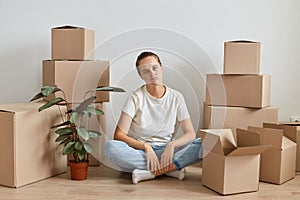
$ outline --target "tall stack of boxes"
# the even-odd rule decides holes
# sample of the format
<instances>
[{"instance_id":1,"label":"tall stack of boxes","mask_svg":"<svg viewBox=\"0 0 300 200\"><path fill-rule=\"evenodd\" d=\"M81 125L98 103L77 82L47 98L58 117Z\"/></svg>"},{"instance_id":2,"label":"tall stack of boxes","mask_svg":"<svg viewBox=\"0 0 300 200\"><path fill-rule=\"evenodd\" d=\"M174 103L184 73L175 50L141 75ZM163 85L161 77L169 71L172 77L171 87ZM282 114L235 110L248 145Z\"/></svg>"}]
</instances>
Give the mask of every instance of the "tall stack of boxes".
<instances>
[{"instance_id":1,"label":"tall stack of boxes","mask_svg":"<svg viewBox=\"0 0 300 200\"><path fill-rule=\"evenodd\" d=\"M100 85L109 85L109 61L104 61L94 60L94 31L83 28L67 26L52 28L51 40L52 46L52 60L43 60L43 85L56 85L60 88L65 91L66 100L70 102L81 102L83 99L86 92ZM97 97L96 102L109 102L109 92L97 92ZM60 93L55 93L56 97L59 97Z\"/></svg>"},{"instance_id":2,"label":"tall stack of boxes","mask_svg":"<svg viewBox=\"0 0 300 200\"><path fill-rule=\"evenodd\" d=\"M278 108L270 106L270 75L260 75L260 42L240 41L224 42L224 67L223 74L207 74L206 79L206 100L204 104L204 128L216 129L223 128L227 128L231 129L235 132L236 128L241 128L246 129L249 125L262 127L263 122L277 122L278 118Z\"/></svg>"},{"instance_id":3,"label":"tall stack of boxes","mask_svg":"<svg viewBox=\"0 0 300 200\"><path fill-rule=\"evenodd\" d=\"M67 157L62 155L62 146L58 146L55 140L56 135L51 127L55 124L60 124L61 120L60 113L62 110L55 106L38 113L38 108L46 102L31 102L6 104L0 105L0 185L11 187L18 187L38 181L67 171ZM95 88L100 85L109 85L109 61L94 61L94 31L76 27L65 26L52 29L52 60L43 60L43 85L56 85L65 91L65 99L70 102L81 102L84 98L85 92ZM103 115L99 118L92 118L88 125L91 129L100 130L100 132L105 132L105 119ZM109 102L109 94L106 92L97 92L97 106L103 110L104 106L103 102ZM90 160L91 165L99 165L99 162L95 159ZM62 93L54 93L55 97L59 97ZM99 148L94 150L99 152ZM49 98L44 99L49 101Z\"/></svg>"},{"instance_id":4,"label":"tall stack of boxes","mask_svg":"<svg viewBox=\"0 0 300 200\"><path fill-rule=\"evenodd\" d=\"M224 67L223 74L207 74L206 79L206 101L204 104L204 127L207 131L201 130L199 135L205 135L205 140L203 146L205 154L203 158L202 169L202 184L222 194L229 194L256 191L258 190L260 167L260 154L270 148L270 144L262 142L260 133L252 130L247 130L248 126L262 127L264 122L275 123L278 119L278 108L270 106L270 75L260 75L260 43L248 41L231 41L224 43ZM212 155L220 157L220 163L216 163L218 159L211 159ZM239 153L229 153L239 150ZM218 154L211 150L218 150ZM221 166L217 168L214 166Z\"/></svg>"},{"instance_id":5,"label":"tall stack of boxes","mask_svg":"<svg viewBox=\"0 0 300 200\"><path fill-rule=\"evenodd\" d=\"M51 38L52 50L52 60L43 60L43 85L56 85L65 92L65 97L62 96L62 93L56 93L45 99L48 100L53 97L53 96L66 98L67 101L75 103L82 102L84 99L86 92L99 86L109 86L109 62L107 61L94 60L95 35L93 30L78 27L67 26L58 27L52 28ZM103 102L109 102L109 92L98 92L92 95L97 95L96 101L98 107L103 110L104 108ZM102 130L99 132L105 132L105 121L102 116L100 120L94 119L89 120L89 127L98 130ZM99 162L90 155L90 165L99 165ZM100 126L98 125L98 121L100 121Z\"/></svg>"}]
</instances>

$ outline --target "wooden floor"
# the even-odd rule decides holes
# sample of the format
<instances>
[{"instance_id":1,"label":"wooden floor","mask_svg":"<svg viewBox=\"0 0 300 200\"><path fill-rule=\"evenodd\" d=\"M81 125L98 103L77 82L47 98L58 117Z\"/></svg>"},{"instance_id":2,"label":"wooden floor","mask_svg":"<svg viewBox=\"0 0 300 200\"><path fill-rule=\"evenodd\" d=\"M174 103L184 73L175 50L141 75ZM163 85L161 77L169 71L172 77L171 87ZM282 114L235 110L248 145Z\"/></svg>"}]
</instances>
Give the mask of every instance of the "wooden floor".
<instances>
[{"instance_id":1,"label":"wooden floor","mask_svg":"<svg viewBox=\"0 0 300 200\"><path fill-rule=\"evenodd\" d=\"M0 186L0 200L57 200L72 200L117 199L144 200L153 199L157 200L162 199L172 200L183 199L206 199L210 200L217 199L230 199L249 200L257 199L268 200L300 199L300 175L297 175L295 179L289 181L282 185L276 185L264 183L260 183L260 188L258 192L247 193L227 196L222 196L201 185L201 169L199 165L191 166L187 168L187 172L184 180L180 181L174 178L163 176L150 181L141 182L136 185L131 184L131 175L127 173L122 173L109 168L102 164L100 167L90 167L88 180L82 181L71 181L68 173L63 174L16 189L4 187Z\"/></svg>"}]
</instances>

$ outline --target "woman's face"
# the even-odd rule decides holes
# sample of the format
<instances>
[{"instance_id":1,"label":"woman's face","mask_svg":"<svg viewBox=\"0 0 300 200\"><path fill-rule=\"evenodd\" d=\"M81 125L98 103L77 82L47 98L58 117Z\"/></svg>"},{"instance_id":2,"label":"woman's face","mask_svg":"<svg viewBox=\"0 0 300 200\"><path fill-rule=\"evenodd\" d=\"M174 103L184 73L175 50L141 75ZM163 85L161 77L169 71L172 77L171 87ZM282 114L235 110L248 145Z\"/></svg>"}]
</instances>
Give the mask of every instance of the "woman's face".
<instances>
[{"instance_id":1,"label":"woman's face","mask_svg":"<svg viewBox=\"0 0 300 200\"><path fill-rule=\"evenodd\" d=\"M154 56L148 56L139 61L139 65L137 68L141 77L145 82L147 84L162 84L162 77L163 69L162 67Z\"/></svg>"}]
</instances>

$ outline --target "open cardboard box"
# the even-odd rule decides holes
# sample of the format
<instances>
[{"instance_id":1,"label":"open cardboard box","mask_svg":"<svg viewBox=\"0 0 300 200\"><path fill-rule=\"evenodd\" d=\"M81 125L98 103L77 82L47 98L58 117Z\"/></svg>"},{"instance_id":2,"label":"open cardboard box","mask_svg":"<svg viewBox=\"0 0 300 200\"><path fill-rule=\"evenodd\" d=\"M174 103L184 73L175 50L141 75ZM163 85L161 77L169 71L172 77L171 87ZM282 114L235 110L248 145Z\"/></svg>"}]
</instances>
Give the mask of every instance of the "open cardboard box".
<instances>
[{"instance_id":1,"label":"open cardboard box","mask_svg":"<svg viewBox=\"0 0 300 200\"><path fill-rule=\"evenodd\" d=\"M261 137L261 145L272 145L272 147L261 154L260 177L260 181L268 182L270 183L281 184L295 177L296 155L296 147L297 147L296 143L289 139L283 135L283 130L277 129L266 128L256 127L251 127L251 126L247 129L253 131L260 133Z\"/></svg>"},{"instance_id":2,"label":"open cardboard box","mask_svg":"<svg viewBox=\"0 0 300 200\"><path fill-rule=\"evenodd\" d=\"M260 145L260 140L259 133L241 129L237 129L237 137L236 141L233 134L230 129L207 129L205 130L199 130L203 143L202 179L202 184L207 187L219 193L224 195L240 193L257 191L259 186L260 153L270 148L270 145Z\"/></svg>"},{"instance_id":3,"label":"open cardboard box","mask_svg":"<svg viewBox=\"0 0 300 200\"><path fill-rule=\"evenodd\" d=\"M267 128L280 129L284 130L283 131L283 135L291 140L297 144L296 161L296 171L299 172L300 172L300 123L298 122L294 123L290 122L281 122L279 123L265 123L264 122L263 127Z\"/></svg>"},{"instance_id":4,"label":"open cardboard box","mask_svg":"<svg viewBox=\"0 0 300 200\"><path fill-rule=\"evenodd\" d=\"M59 147L55 140L57 136L51 128L55 124L61 123L60 112L57 106L55 106L41 112L38 112L38 108L45 103L40 102L38 103L17 103L0 105L0 185L11 187L18 187L44 179L67 171L66 156L62 156L62 146Z\"/></svg>"}]
</instances>

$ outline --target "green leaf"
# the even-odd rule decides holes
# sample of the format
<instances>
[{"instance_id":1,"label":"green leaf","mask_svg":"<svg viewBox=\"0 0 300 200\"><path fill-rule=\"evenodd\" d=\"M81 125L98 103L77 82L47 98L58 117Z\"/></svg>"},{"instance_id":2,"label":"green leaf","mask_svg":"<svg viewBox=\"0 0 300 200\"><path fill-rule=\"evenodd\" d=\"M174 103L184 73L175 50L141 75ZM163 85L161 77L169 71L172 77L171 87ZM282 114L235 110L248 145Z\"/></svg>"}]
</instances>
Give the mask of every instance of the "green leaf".
<instances>
[{"instance_id":1,"label":"green leaf","mask_svg":"<svg viewBox=\"0 0 300 200\"><path fill-rule=\"evenodd\" d=\"M82 144L84 145L84 149L85 149L87 153L91 153L92 151L92 146L90 144L86 143Z\"/></svg>"},{"instance_id":2,"label":"green leaf","mask_svg":"<svg viewBox=\"0 0 300 200\"><path fill-rule=\"evenodd\" d=\"M67 122L64 122L60 124L52 126L51 128L56 128L61 126L65 126L70 124L70 121L65 121Z\"/></svg>"},{"instance_id":3,"label":"green leaf","mask_svg":"<svg viewBox=\"0 0 300 200\"><path fill-rule=\"evenodd\" d=\"M68 138L60 142L58 146L60 146L61 145L69 142L72 141L72 138Z\"/></svg>"},{"instance_id":4,"label":"green leaf","mask_svg":"<svg viewBox=\"0 0 300 200\"><path fill-rule=\"evenodd\" d=\"M78 153L78 157L81 162L85 157L86 153L85 151L79 151Z\"/></svg>"},{"instance_id":5,"label":"green leaf","mask_svg":"<svg viewBox=\"0 0 300 200\"><path fill-rule=\"evenodd\" d=\"M77 112L73 112L71 115L70 120L71 123L76 123L77 119L78 121L79 116Z\"/></svg>"},{"instance_id":6,"label":"green leaf","mask_svg":"<svg viewBox=\"0 0 300 200\"><path fill-rule=\"evenodd\" d=\"M86 117L91 118L92 116L93 115L85 110L83 112L85 116L88 116Z\"/></svg>"},{"instance_id":7,"label":"green leaf","mask_svg":"<svg viewBox=\"0 0 300 200\"><path fill-rule=\"evenodd\" d=\"M68 134L73 132L73 129L69 127L66 127L58 129L54 132L60 135L63 135Z\"/></svg>"},{"instance_id":8,"label":"green leaf","mask_svg":"<svg viewBox=\"0 0 300 200\"><path fill-rule=\"evenodd\" d=\"M30 100L30 102L41 98L44 97L42 93L41 92L37 94Z\"/></svg>"},{"instance_id":9,"label":"green leaf","mask_svg":"<svg viewBox=\"0 0 300 200\"><path fill-rule=\"evenodd\" d=\"M54 105L57 105L59 102L64 101L65 101L65 100L59 97L60 98L56 98L48 102L39 108L39 111L41 111L50 107Z\"/></svg>"},{"instance_id":10,"label":"green leaf","mask_svg":"<svg viewBox=\"0 0 300 200\"><path fill-rule=\"evenodd\" d=\"M83 110L85 110L89 104L90 105L96 98L96 96L91 96L93 97L90 97L84 101L76 108L76 112L79 113L83 112Z\"/></svg>"},{"instance_id":11,"label":"green leaf","mask_svg":"<svg viewBox=\"0 0 300 200\"><path fill-rule=\"evenodd\" d=\"M125 92L125 90L121 88L116 87L104 86L99 86L94 90L97 91L105 91L120 92Z\"/></svg>"},{"instance_id":12,"label":"green leaf","mask_svg":"<svg viewBox=\"0 0 300 200\"><path fill-rule=\"evenodd\" d=\"M108 86L99 86L95 89L93 90L95 91L113 91L113 88Z\"/></svg>"},{"instance_id":13,"label":"green leaf","mask_svg":"<svg viewBox=\"0 0 300 200\"><path fill-rule=\"evenodd\" d=\"M99 115L104 115L104 112L92 106L88 106L86 109L86 111L92 114Z\"/></svg>"},{"instance_id":14,"label":"green leaf","mask_svg":"<svg viewBox=\"0 0 300 200\"><path fill-rule=\"evenodd\" d=\"M60 142L68 138L70 136L68 135L61 135L57 137L55 141L58 142Z\"/></svg>"},{"instance_id":15,"label":"green leaf","mask_svg":"<svg viewBox=\"0 0 300 200\"><path fill-rule=\"evenodd\" d=\"M88 132L89 134L89 138L92 139L99 137L101 134L102 133L93 130L89 130Z\"/></svg>"},{"instance_id":16,"label":"green leaf","mask_svg":"<svg viewBox=\"0 0 300 200\"><path fill-rule=\"evenodd\" d=\"M68 155L73 153L75 149L74 150L75 142L70 141L72 142L67 143L62 152L64 156L65 155Z\"/></svg>"},{"instance_id":17,"label":"green leaf","mask_svg":"<svg viewBox=\"0 0 300 200\"><path fill-rule=\"evenodd\" d=\"M71 109L67 111L66 114L68 114L76 111Z\"/></svg>"},{"instance_id":18,"label":"green leaf","mask_svg":"<svg viewBox=\"0 0 300 200\"><path fill-rule=\"evenodd\" d=\"M76 129L78 133L85 141L89 140L89 135L87 129L84 127L78 127L80 128L76 128Z\"/></svg>"},{"instance_id":19,"label":"green leaf","mask_svg":"<svg viewBox=\"0 0 300 200\"><path fill-rule=\"evenodd\" d=\"M82 142L79 141L75 143L75 148L77 151L81 151L83 149L83 145Z\"/></svg>"},{"instance_id":20,"label":"green leaf","mask_svg":"<svg viewBox=\"0 0 300 200\"><path fill-rule=\"evenodd\" d=\"M61 91L61 89L57 88L57 86L55 85L53 86L45 86L41 88L41 92L44 97L47 97L52 94L58 91Z\"/></svg>"},{"instance_id":21,"label":"green leaf","mask_svg":"<svg viewBox=\"0 0 300 200\"><path fill-rule=\"evenodd\" d=\"M116 87L104 86L99 86L96 88L88 91L84 94L86 95L92 92L102 91L106 91L111 92L109 91L116 92L125 92L125 90L121 88Z\"/></svg>"}]
</instances>

